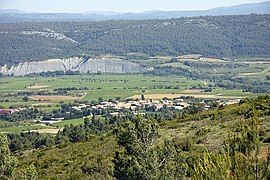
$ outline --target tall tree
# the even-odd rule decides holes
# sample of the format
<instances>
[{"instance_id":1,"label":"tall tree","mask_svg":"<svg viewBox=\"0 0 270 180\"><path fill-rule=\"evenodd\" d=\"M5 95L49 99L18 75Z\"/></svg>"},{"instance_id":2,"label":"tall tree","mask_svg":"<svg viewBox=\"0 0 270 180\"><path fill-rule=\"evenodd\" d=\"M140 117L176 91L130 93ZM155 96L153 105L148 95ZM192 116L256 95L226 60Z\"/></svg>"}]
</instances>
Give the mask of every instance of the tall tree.
<instances>
[{"instance_id":1,"label":"tall tree","mask_svg":"<svg viewBox=\"0 0 270 180\"><path fill-rule=\"evenodd\" d=\"M9 148L9 144L7 138L4 134L0 132L0 179L8 179L13 178L11 179L29 180L33 180L37 179L37 176L38 174L36 170L36 167L33 165L18 168L18 159L11 155Z\"/></svg>"},{"instance_id":2,"label":"tall tree","mask_svg":"<svg viewBox=\"0 0 270 180\"><path fill-rule=\"evenodd\" d=\"M116 152L114 160L114 176L118 179L167 179L165 178L174 179L180 179L184 177L186 173L187 167L185 163L183 158L179 155L172 143L166 140L163 145L157 146L158 130L158 126L154 122L137 117L137 118L131 121L124 124L120 131L118 135L118 141L119 145L123 147L121 151Z\"/></svg>"},{"instance_id":3,"label":"tall tree","mask_svg":"<svg viewBox=\"0 0 270 180\"><path fill-rule=\"evenodd\" d=\"M10 151L8 145L8 141L6 137L3 133L0 132L0 179L6 179L10 177L11 177L12 173L16 167L18 162L18 161L15 157L11 156Z\"/></svg>"}]
</instances>

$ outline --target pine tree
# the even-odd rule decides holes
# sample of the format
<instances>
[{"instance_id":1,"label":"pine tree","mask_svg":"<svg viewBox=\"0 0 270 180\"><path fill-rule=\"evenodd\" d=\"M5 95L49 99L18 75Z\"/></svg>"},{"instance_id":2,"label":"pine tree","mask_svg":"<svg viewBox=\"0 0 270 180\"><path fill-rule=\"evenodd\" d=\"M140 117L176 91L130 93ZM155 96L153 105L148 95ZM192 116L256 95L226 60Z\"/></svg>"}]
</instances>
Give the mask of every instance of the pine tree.
<instances>
[{"instance_id":1,"label":"pine tree","mask_svg":"<svg viewBox=\"0 0 270 180\"><path fill-rule=\"evenodd\" d=\"M3 178L3 179L11 177L13 170L16 168L18 161L15 157L11 156L10 151L8 145L8 141L6 137L3 133L0 132L0 179Z\"/></svg>"},{"instance_id":2,"label":"pine tree","mask_svg":"<svg viewBox=\"0 0 270 180\"><path fill-rule=\"evenodd\" d=\"M118 137L118 144L122 146L122 150L116 152L113 162L114 162L114 177L118 179L183 179L185 176L188 168L184 158L179 154L173 144L169 141L165 141L163 145L157 146L158 130L158 126L150 120L144 120L138 116L137 118L131 121L126 123L120 130Z\"/></svg>"}]
</instances>

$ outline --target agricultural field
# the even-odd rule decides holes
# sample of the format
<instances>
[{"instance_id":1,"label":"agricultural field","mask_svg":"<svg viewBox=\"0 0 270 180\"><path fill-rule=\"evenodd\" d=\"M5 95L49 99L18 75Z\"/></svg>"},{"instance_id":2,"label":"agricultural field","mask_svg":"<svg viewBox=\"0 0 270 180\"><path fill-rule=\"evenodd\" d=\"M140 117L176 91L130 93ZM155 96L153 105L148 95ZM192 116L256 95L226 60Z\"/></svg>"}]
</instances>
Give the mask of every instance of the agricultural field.
<instances>
[{"instance_id":1,"label":"agricultural field","mask_svg":"<svg viewBox=\"0 0 270 180\"><path fill-rule=\"evenodd\" d=\"M71 102L75 100L97 100L98 98L107 99L114 99L118 97L124 100L127 98L144 94L163 94L167 95L169 94L190 95L190 94L195 96L197 94L201 97L211 95L211 98L219 98L218 94L223 97L225 96L239 96L239 98L246 97L253 97L257 94L248 93L244 93L238 90L236 95L235 91L216 88L212 93L201 93L203 92L190 93L185 91L193 86L201 86L208 82L190 79L180 76L162 76L140 75L107 75L85 75L67 76L51 77L47 78L39 77L6 77L0 79L1 86L0 87L1 101L0 106L7 108L14 105L24 105L45 106L54 105L60 102ZM39 92L54 92L60 88L77 88L75 89L68 90L68 95L38 95ZM30 95L27 101L23 100L23 96L19 95L22 93L35 93L35 95Z\"/></svg>"},{"instance_id":2,"label":"agricultural field","mask_svg":"<svg viewBox=\"0 0 270 180\"><path fill-rule=\"evenodd\" d=\"M121 99L125 99L134 95L144 93L148 94L153 93L175 93L180 92L192 86L196 86L202 84L202 81L191 80L181 76L161 77L142 75L79 75L77 76L62 76L54 78L30 77L8 77L0 79L1 86L0 87L1 98L5 102L1 102L0 105L6 108L13 105L31 105L41 106L49 103L52 104L62 101L66 102L73 101L77 99L90 100L96 100L99 98L106 99L120 97ZM37 93L41 91L51 92L59 88L75 88L79 89L82 88L85 90L72 90L67 92L71 95L49 95L44 96L39 95L29 96L29 100L26 102L22 100L22 96L18 95L19 92L33 92Z\"/></svg>"},{"instance_id":3,"label":"agricultural field","mask_svg":"<svg viewBox=\"0 0 270 180\"><path fill-rule=\"evenodd\" d=\"M60 130L53 127L46 126L41 124L27 123L29 124L21 125L11 125L13 126L4 127L0 128L0 132L5 133L17 133L24 132L33 131L33 132L35 131L39 132L38 131L46 132L43 130L54 130L53 133L58 133L56 132Z\"/></svg>"},{"instance_id":4,"label":"agricultural field","mask_svg":"<svg viewBox=\"0 0 270 180\"><path fill-rule=\"evenodd\" d=\"M250 59L245 61L242 59L238 59L234 61L230 60L217 59L211 58L189 59L182 59L180 58L176 60L172 61L168 61L167 59L160 58L156 60L152 60L149 62L156 62L155 66L166 67L179 67L192 71L196 71L205 73L209 73L213 75L220 75L228 73L232 73L239 76L240 77L244 77L262 79L266 77L268 75L270 75L270 62L269 60L261 59L262 58L254 59ZM147 61L145 61L146 63L147 65Z\"/></svg>"},{"instance_id":5,"label":"agricultural field","mask_svg":"<svg viewBox=\"0 0 270 180\"><path fill-rule=\"evenodd\" d=\"M84 119L82 118L78 118L80 119L74 119L61 121L53 124L54 127L60 128L64 128L65 125L69 125L73 124L75 126L84 124Z\"/></svg>"},{"instance_id":6,"label":"agricultural field","mask_svg":"<svg viewBox=\"0 0 270 180\"><path fill-rule=\"evenodd\" d=\"M43 133L48 134L56 134L56 133L64 128L64 126L73 124L75 126L84 124L84 120L83 118L80 118L76 119L66 120L58 122L57 122L51 125L46 125L41 123L26 121L28 122L14 123L0 123L0 132L5 133L12 133L29 132L27 131Z\"/></svg>"}]
</instances>

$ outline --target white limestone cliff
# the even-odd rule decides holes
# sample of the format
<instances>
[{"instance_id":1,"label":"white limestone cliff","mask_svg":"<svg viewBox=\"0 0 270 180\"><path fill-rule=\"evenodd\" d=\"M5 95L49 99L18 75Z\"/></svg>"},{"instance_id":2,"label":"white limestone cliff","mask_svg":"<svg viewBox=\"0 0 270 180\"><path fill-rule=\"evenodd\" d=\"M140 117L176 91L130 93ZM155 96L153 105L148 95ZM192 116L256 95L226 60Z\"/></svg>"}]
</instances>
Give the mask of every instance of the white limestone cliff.
<instances>
[{"instance_id":1,"label":"white limestone cliff","mask_svg":"<svg viewBox=\"0 0 270 180\"><path fill-rule=\"evenodd\" d=\"M47 72L62 71L66 72L67 71L79 71L83 73L99 73L97 72L104 73L137 73L145 71L140 65L122 60L110 59L87 59L80 57L73 57L75 58L63 59L51 59L43 61L36 61L30 62L20 63L9 68L5 66L0 67L0 73L7 75L22 76L35 73Z\"/></svg>"}]
</instances>

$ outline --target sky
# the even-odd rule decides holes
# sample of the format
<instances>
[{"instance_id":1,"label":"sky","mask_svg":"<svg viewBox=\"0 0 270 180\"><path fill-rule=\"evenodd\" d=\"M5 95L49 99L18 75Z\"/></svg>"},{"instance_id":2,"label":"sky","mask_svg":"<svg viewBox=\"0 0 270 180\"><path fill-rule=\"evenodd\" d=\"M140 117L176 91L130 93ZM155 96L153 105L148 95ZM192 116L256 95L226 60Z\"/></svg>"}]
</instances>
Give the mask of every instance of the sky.
<instances>
[{"instance_id":1,"label":"sky","mask_svg":"<svg viewBox=\"0 0 270 180\"><path fill-rule=\"evenodd\" d=\"M128 12L140 12L154 10L161 10L170 11L177 10L175 11L188 10L202 10L209 9L222 6L229 6L242 4L247 3L254 3L266 1L267 0L0 0L0 9L15 9L22 10L28 12L42 12L57 13L61 12L66 13L89 12L94 11L105 11Z\"/></svg>"}]
</instances>

